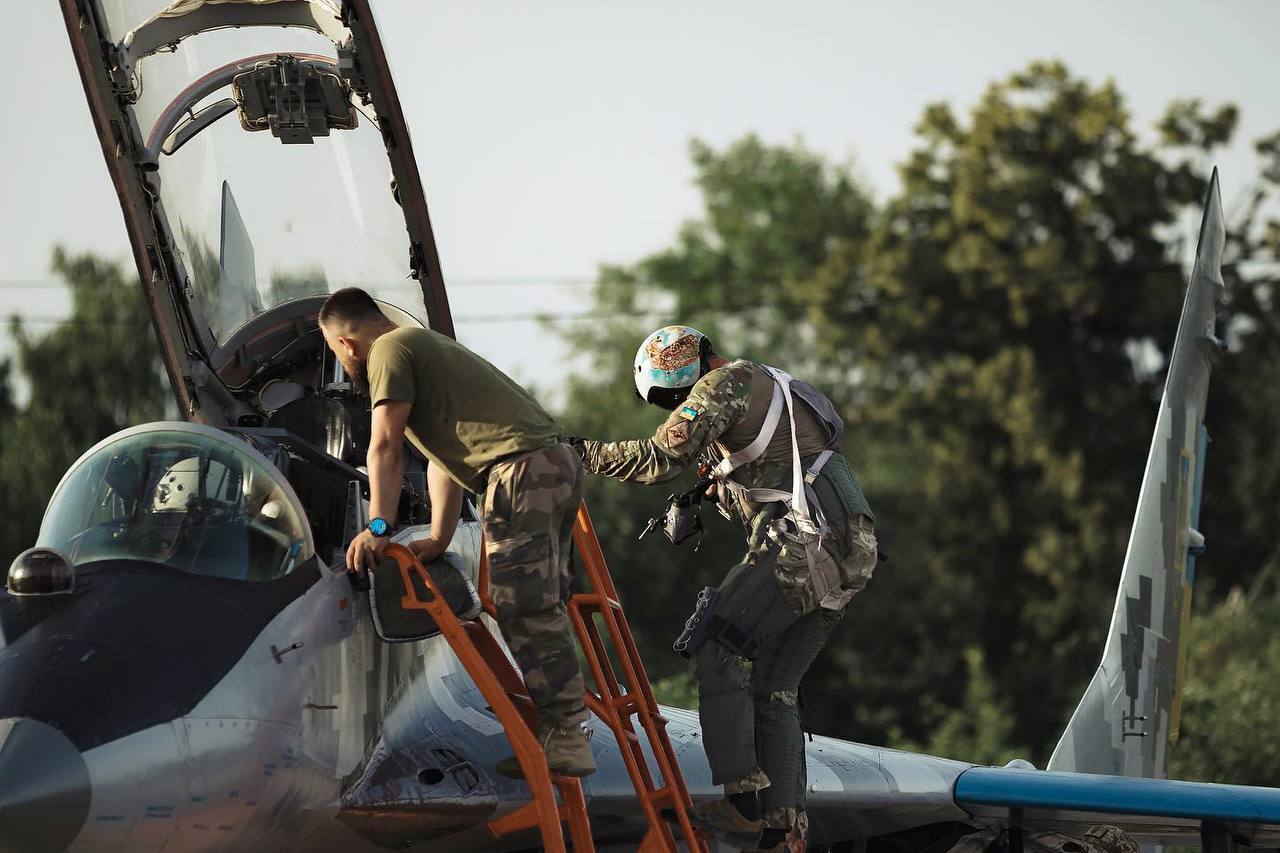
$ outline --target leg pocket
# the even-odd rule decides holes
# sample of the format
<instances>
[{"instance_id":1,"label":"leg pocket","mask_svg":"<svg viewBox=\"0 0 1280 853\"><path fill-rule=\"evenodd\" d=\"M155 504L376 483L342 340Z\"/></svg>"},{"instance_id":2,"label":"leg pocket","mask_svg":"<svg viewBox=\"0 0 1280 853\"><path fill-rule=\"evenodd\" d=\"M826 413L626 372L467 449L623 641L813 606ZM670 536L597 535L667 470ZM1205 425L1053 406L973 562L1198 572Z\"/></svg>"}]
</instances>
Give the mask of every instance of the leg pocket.
<instances>
[{"instance_id":1,"label":"leg pocket","mask_svg":"<svg viewBox=\"0 0 1280 853\"><path fill-rule=\"evenodd\" d=\"M875 533L867 528L851 525L850 548L849 552L841 562L840 569L843 588L855 593L864 589L873 574L878 562L878 545Z\"/></svg>"},{"instance_id":2,"label":"leg pocket","mask_svg":"<svg viewBox=\"0 0 1280 853\"><path fill-rule=\"evenodd\" d=\"M556 608L561 602L560 584L552 563L552 550L550 536L543 533L522 533L511 537L486 543L490 580L490 593L501 621L505 617L517 617Z\"/></svg>"}]
</instances>

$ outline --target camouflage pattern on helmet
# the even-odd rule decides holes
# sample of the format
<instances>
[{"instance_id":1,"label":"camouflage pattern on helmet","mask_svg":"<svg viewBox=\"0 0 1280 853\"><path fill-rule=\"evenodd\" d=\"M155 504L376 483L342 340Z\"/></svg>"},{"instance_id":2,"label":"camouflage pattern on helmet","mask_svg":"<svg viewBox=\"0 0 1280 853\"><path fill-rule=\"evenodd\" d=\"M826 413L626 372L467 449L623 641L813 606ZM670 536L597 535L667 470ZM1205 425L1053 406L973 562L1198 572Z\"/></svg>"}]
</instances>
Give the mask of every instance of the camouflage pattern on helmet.
<instances>
[{"instance_id":1,"label":"camouflage pattern on helmet","mask_svg":"<svg viewBox=\"0 0 1280 853\"><path fill-rule=\"evenodd\" d=\"M634 378L637 390L642 399L650 400L649 392L654 387L669 389L685 388L694 384L699 377L702 367L702 344L706 337L699 331L687 326L675 325L661 328L647 337L638 350L634 363Z\"/></svg>"},{"instance_id":2,"label":"camouflage pattern on helmet","mask_svg":"<svg viewBox=\"0 0 1280 853\"><path fill-rule=\"evenodd\" d=\"M569 563L573 526L581 500L584 474L578 455L563 444L559 444L495 463L489 469L482 521L489 566L489 586L501 631L515 657L542 722L567 728L585 722L584 685L566 606L573 586Z\"/></svg>"}]
</instances>

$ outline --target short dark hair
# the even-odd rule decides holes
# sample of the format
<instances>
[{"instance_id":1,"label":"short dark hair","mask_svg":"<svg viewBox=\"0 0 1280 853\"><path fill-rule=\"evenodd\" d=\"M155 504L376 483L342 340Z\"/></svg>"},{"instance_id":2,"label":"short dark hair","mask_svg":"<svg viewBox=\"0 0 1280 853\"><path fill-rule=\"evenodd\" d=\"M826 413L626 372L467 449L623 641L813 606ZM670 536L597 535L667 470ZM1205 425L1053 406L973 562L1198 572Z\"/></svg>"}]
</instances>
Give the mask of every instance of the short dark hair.
<instances>
[{"instance_id":1,"label":"short dark hair","mask_svg":"<svg viewBox=\"0 0 1280 853\"><path fill-rule=\"evenodd\" d=\"M338 290L329 295L320 310L317 322L324 327L337 322L358 326L373 319L383 321L387 319L378 306L377 302L364 290L354 287L349 287Z\"/></svg>"}]
</instances>

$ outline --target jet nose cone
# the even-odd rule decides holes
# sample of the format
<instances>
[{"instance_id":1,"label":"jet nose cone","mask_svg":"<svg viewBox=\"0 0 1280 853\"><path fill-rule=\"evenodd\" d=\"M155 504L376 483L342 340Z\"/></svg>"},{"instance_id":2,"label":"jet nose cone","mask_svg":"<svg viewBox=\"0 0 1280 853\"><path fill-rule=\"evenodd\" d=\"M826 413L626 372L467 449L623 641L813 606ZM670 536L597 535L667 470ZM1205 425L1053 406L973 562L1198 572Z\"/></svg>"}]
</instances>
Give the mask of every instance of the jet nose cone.
<instances>
[{"instance_id":1,"label":"jet nose cone","mask_svg":"<svg viewBox=\"0 0 1280 853\"><path fill-rule=\"evenodd\" d=\"M20 718L0 719L0 853L52 853L64 850L80 832L88 813L90 802L90 781L85 763L76 747L58 730L42 722Z\"/></svg>"}]
</instances>

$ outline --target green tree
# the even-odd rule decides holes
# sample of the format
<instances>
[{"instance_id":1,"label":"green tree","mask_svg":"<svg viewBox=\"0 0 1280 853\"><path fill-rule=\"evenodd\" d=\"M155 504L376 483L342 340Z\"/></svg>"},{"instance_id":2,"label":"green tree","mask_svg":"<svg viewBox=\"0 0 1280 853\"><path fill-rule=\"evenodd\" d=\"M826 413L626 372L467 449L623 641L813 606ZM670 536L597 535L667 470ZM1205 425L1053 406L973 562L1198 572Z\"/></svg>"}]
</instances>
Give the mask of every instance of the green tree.
<instances>
[{"instance_id":1,"label":"green tree","mask_svg":"<svg viewBox=\"0 0 1280 853\"><path fill-rule=\"evenodd\" d=\"M1280 719L1280 597L1275 590L1274 576L1270 583L1261 583L1248 596L1238 588L1192 622L1187 689L1184 695L1181 736L1171 755L1171 774L1174 778L1269 786L1280 784L1280 740L1276 736L1276 721Z\"/></svg>"},{"instance_id":2,"label":"green tree","mask_svg":"<svg viewBox=\"0 0 1280 853\"><path fill-rule=\"evenodd\" d=\"M680 320L708 330L726 354L756 357L818 381L842 407L848 424L845 447L877 513L883 546L890 554L809 677L809 718L815 728L851 738L921 744L967 758L1009 755L981 731L1002 719L999 741L1046 759L1101 651L1185 282L1186 224L1198 218L1212 149L1230 140L1237 118L1234 108L1176 101L1159 124L1156 144L1139 141L1117 86L1077 79L1058 63L1037 63L992 85L963 120L944 104L924 110L917 145L901 166L902 190L877 211L846 168L833 168L800 144L768 146L751 136L719 153L695 142L692 153L706 214L681 228L673 247L629 265L602 268L595 290L595 309L616 319L573 335L590 360L591 373L570 385L565 418L574 429L602 439L646 434L658 413L627 405L633 347L650 326ZM658 491L591 481L590 498L650 667L665 676L680 666L665 649L699 586L715 581L736 556L737 541L692 553L655 542L634 546L629 540L663 497ZM1262 352L1277 339L1264 288L1233 309L1234 336ZM1276 484L1261 473L1250 484L1206 500L1206 524ZM1255 258L1258 246L1235 235L1233 259ZM1232 293L1251 287L1238 267ZM1249 425L1223 424L1232 440ZM1241 385L1237 408L1252 402ZM1238 456L1224 468L1242 474Z\"/></svg>"},{"instance_id":3,"label":"green tree","mask_svg":"<svg viewBox=\"0 0 1280 853\"><path fill-rule=\"evenodd\" d=\"M1197 581L1199 598L1211 591L1253 586L1255 574L1272 575L1280 562L1280 543L1275 538L1276 507L1280 505L1280 446L1271 438L1280 431L1280 301L1280 222L1273 213L1280 198L1280 132L1255 143L1264 166L1256 180L1227 196L1240 201L1227 212L1234 213L1223 277L1228 288L1227 336L1230 348L1214 368L1207 425L1213 439L1209 452L1201 527L1213 542Z\"/></svg>"},{"instance_id":4,"label":"green tree","mask_svg":"<svg viewBox=\"0 0 1280 853\"><path fill-rule=\"evenodd\" d=\"M628 266L604 266L593 291L594 312L604 318L589 326L575 326L570 333L575 349L587 355L587 373L569 380L563 418L571 431L600 438L627 438L652 434L662 414L635 398L630 370L638 342L656 326L679 320L712 334L719 351L787 363L806 359L808 344L788 318L800 310L788 289L820 268L843 240L859 240L869 229L873 203L847 166L833 167L800 143L773 147L750 135L720 152L696 140L690 147L698 184L706 203L705 216L681 226L674 246ZM698 552L689 543L676 550L659 533L637 544L635 540L646 520L661 510L666 492L591 478L587 486L588 502L651 676L676 676L686 668L670 648L702 586L713 585L743 551L741 531L708 509L703 516L710 531ZM689 696L685 682L673 679L673 695Z\"/></svg>"},{"instance_id":5,"label":"green tree","mask_svg":"<svg viewBox=\"0 0 1280 853\"><path fill-rule=\"evenodd\" d=\"M935 755L954 756L980 764L1001 765L1028 754L1027 747L1017 745L1014 733L1014 719L1009 700L987 670L981 650L970 646L963 654L967 677L967 685L963 703L958 707L932 709L932 714L941 721L922 744L903 738L898 731L891 738L900 747Z\"/></svg>"},{"instance_id":6,"label":"green tree","mask_svg":"<svg viewBox=\"0 0 1280 853\"><path fill-rule=\"evenodd\" d=\"M6 387L7 363L0 371L0 432L4 437L0 458L0 545L11 556L34 543L45 504L67 467L96 441L128 426L163 417L169 398L147 307L137 281L115 264L87 254L74 255L59 247L53 253L52 269L69 287L73 312L66 323L43 335L33 336L18 318L9 320L16 351L14 362L30 393L25 406L16 407Z\"/></svg>"},{"instance_id":7,"label":"green tree","mask_svg":"<svg viewBox=\"0 0 1280 853\"><path fill-rule=\"evenodd\" d=\"M1206 117L1197 105L1175 103L1166 122L1186 132L1163 151L1143 146L1131 130L1122 97L1111 82L1093 86L1055 63L1039 63L989 87L965 122L943 104L928 108L918 128L921 144L902 167L903 191L890 202L864 250L816 278L813 299L830 308L820 314L818 339L831 358L851 358L866 372L872 441L902 436L920 464L908 479L913 516L896 519L919 545L928 568L909 566L924 593L914 617L948 638L933 661L948 672L934 688L950 708L964 700L962 649L976 643L1017 720L1012 736L1044 758L1100 653L1162 379L1161 371L1144 368L1135 351L1164 352L1170 344L1186 280L1170 235L1189 208L1202 200L1206 177L1191 158L1228 138L1236 116L1230 107ZM909 734L941 724L927 714L903 722Z\"/></svg>"}]
</instances>

